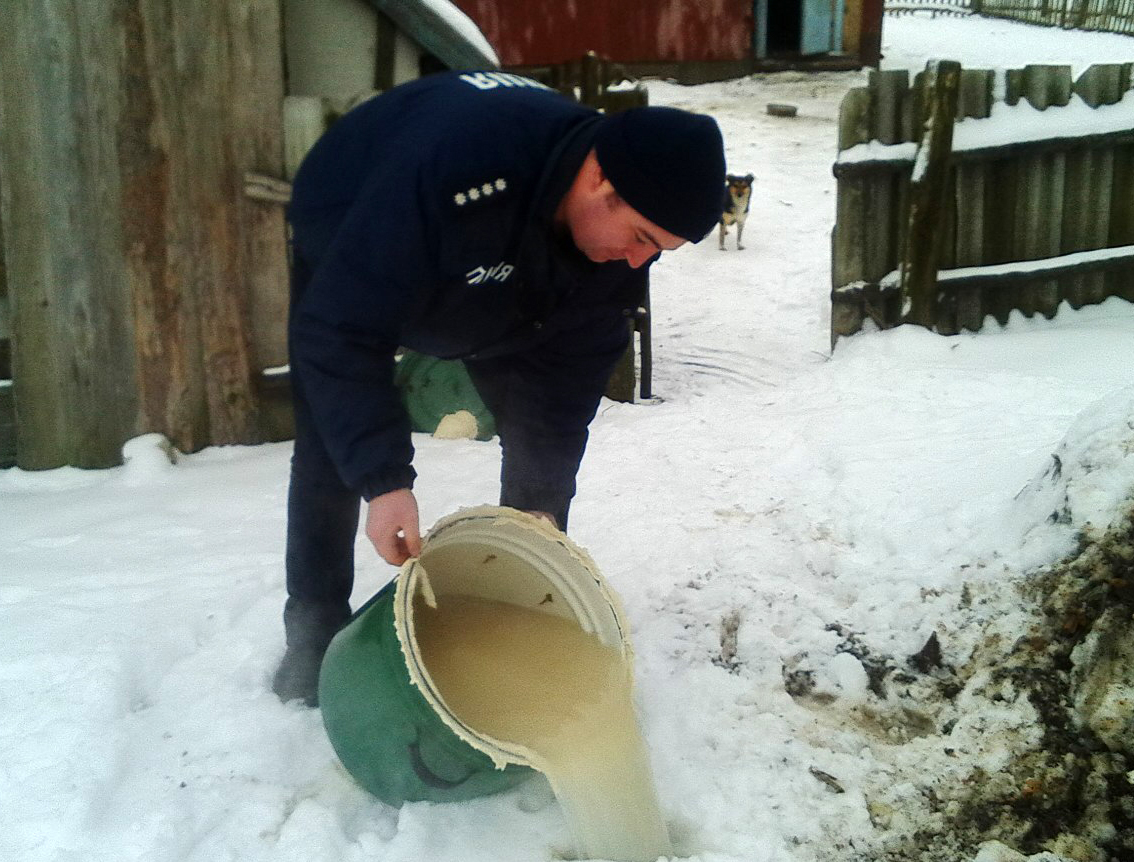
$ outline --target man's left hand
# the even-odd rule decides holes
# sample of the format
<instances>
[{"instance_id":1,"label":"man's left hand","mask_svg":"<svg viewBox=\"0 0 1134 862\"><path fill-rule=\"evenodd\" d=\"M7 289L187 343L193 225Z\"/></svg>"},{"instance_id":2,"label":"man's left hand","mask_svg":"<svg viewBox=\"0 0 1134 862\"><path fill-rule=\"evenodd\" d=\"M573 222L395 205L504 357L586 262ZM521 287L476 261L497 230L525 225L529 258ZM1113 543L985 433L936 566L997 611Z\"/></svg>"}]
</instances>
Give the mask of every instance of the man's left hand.
<instances>
[{"instance_id":1,"label":"man's left hand","mask_svg":"<svg viewBox=\"0 0 1134 862\"><path fill-rule=\"evenodd\" d=\"M549 522L558 529L559 527L555 518L548 512L540 510L524 510L526 513Z\"/></svg>"}]
</instances>

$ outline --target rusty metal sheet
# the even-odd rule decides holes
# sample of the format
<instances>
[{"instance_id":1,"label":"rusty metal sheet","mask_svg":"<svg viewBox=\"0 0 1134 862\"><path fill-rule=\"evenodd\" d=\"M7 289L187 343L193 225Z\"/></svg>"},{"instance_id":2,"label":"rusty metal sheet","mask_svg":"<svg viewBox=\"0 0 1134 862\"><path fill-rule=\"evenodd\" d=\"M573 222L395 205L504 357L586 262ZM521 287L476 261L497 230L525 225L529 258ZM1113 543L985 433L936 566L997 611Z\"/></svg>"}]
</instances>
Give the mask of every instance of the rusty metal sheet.
<instances>
[{"instance_id":1,"label":"rusty metal sheet","mask_svg":"<svg viewBox=\"0 0 1134 862\"><path fill-rule=\"evenodd\" d=\"M752 55L753 21L753 0L454 0L454 4L475 22L496 51L503 65L540 65L570 61L591 50L616 62L700 61L743 60Z\"/></svg>"}]
</instances>

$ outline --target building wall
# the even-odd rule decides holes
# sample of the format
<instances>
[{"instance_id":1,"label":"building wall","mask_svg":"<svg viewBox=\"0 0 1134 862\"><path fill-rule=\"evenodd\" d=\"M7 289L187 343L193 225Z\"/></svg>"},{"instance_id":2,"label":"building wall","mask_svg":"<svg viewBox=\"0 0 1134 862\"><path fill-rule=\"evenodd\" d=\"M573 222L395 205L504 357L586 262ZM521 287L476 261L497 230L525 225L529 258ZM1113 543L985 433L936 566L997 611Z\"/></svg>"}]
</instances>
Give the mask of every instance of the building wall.
<instances>
[{"instance_id":1,"label":"building wall","mask_svg":"<svg viewBox=\"0 0 1134 862\"><path fill-rule=\"evenodd\" d=\"M422 50L417 44L400 30L395 31L394 49L392 61L392 84L397 85L418 78L421 73L421 66Z\"/></svg>"},{"instance_id":2,"label":"building wall","mask_svg":"<svg viewBox=\"0 0 1134 862\"><path fill-rule=\"evenodd\" d=\"M327 96L342 99L351 99L374 89L376 77L378 26L376 12L365 0L321 0L317 4L307 0L283 0L286 56L287 94L295 96Z\"/></svg>"},{"instance_id":3,"label":"building wall","mask_svg":"<svg viewBox=\"0 0 1134 862\"><path fill-rule=\"evenodd\" d=\"M752 56L753 0L453 0L480 28L497 53L503 66L541 65L574 60L591 50L609 59L623 63L664 61L687 62L743 60Z\"/></svg>"}]
</instances>

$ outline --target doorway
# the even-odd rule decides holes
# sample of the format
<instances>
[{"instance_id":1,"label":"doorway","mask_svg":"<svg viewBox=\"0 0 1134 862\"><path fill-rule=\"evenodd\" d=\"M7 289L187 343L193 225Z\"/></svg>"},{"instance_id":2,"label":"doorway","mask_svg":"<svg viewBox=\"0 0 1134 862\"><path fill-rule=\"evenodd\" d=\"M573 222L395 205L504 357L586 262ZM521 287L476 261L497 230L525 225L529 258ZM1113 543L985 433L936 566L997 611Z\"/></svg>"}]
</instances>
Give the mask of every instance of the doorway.
<instances>
[{"instance_id":1,"label":"doorway","mask_svg":"<svg viewBox=\"0 0 1134 862\"><path fill-rule=\"evenodd\" d=\"M846 0L754 0L754 53L757 58L790 58L842 52L842 25Z\"/></svg>"}]
</instances>

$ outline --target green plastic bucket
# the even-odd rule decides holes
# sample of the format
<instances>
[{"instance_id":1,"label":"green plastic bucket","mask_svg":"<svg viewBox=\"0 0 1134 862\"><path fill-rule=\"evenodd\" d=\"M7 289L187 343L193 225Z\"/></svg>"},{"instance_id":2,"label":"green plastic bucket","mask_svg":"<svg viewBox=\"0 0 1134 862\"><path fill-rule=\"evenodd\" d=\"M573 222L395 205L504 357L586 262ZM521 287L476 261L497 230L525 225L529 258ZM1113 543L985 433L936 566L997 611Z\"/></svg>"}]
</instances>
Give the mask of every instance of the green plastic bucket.
<instances>
[{"instance_id":1,"label":"green plastic bucket","mask_svg":"<svg viewBox=\"0 0 1134 862\"><path fill-rule=\"evenodd\" d=\"M444 703L422 660L414 632L414 598L420 594L428 603L446 595L468 595L509 603L572 619L607 645L620 649L627 664L633 659L620 602L587 553L545 520L502 506L464 509L439 521L426 536L420 557L406 561L397 578L359 609L329 646L320 673L319 703L329 739L345 769L368 791L391 806L407 801L458 801L507 790L532 776L530 752L519 746L483 735L467 725Z\"/></svg>"},{"instance_id":2,"label":"green plastic bucket","mask_svg":"<svg viewBox=\"0 0 1134 862\"><path fill-rule=\"evenodd\" d=\"M414 431L434 434L445 418L459 411L466 411L476 420L475 439L482 441L490 440L497 432L494 418L483 402L463 363L457 360L444 360L406 349L399 358L395 367L394 380Z\"/></svg>"}]
</instances>

